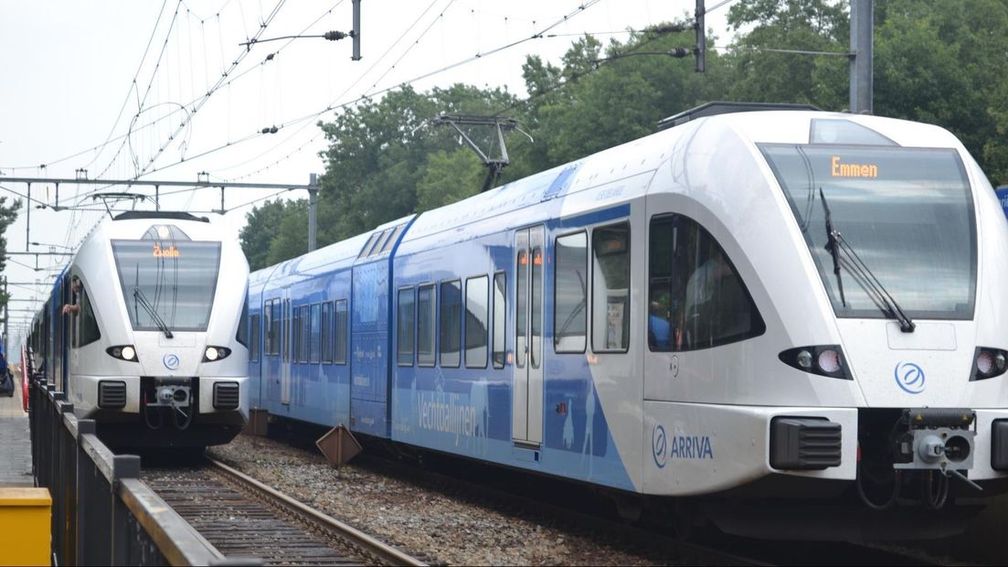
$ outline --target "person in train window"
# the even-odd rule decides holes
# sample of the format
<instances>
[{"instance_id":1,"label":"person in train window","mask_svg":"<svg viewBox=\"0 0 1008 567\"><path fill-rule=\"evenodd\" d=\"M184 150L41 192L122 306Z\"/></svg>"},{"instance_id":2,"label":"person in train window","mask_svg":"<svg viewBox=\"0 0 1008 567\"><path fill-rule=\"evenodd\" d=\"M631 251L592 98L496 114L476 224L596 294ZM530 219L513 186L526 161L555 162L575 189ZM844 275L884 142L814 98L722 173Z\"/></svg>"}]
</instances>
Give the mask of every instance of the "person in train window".
<instances>
[{"instance_id":1,"label":"person in train window","mask_svg":"<svg viewBox=\"0 0 1008 567\"><path fill-rule=\"evenodd\" d=\"M649 343L653 350L662 351L666 351L670 349L670 328L668 304L668 292L663 292L656 295L654 300L650 303L649 324Z\"/></svg>"},{"instance_id":2,"label":"person in train window","mask_svg":"<svg viewBox=\"0 0 1008 567\"><path fill-rule=\"evenodd\" d=\"M71 277L71 301L62 307L62 315L71 314L75 315L79 314L80 310L79 299L80 301L80 293L82 289L82 283L77 275Z\"/></svg>"}]
</instances>

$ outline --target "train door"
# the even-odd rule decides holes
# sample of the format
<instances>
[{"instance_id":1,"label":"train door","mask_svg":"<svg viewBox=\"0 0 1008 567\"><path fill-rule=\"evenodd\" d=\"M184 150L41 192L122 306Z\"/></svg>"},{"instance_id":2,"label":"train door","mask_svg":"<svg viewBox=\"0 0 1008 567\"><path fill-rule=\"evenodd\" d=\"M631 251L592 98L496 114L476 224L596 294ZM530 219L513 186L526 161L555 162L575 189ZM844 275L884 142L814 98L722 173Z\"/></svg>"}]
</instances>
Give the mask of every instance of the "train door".
<instances>
[{"instance_id":1,"label":"train door","mask_svg":"<svg viewBox=\"0 0 1008 567\"><path fill-rule=\"evenodd\" d=\"M538 446L542 440L543 418L543 369L542 362L543 350L542 331L543 327L544 229L540 226L516 231L514 254L516 269L516 296L514 317L516 334L515 347L515 363L512 393L512 435L514 443Z\"/></svg>"},{"instance_id":2,"label":"train door","mask_svg":"<svg viewBox=\"0 0 1008 567\"><path fill-rule=\"evenodd\" d=\"M281 378L281 403L289 406L291 395L291 364L293 356L292 349L292 340L293 328L291 317L291 303L289 289L284 288L282 298L282 357L280 374Z\"/></svg>"}]
</instances>

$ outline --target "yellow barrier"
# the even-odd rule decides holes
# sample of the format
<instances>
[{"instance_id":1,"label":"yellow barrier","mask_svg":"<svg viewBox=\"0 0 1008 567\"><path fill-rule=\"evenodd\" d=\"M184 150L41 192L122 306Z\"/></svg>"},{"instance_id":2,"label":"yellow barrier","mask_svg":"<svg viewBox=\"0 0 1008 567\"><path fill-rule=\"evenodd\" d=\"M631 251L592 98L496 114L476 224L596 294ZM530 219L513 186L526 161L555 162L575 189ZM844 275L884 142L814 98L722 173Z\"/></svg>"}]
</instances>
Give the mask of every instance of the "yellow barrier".
<instances>
[{"instance_id":1,"label":"yellow barrier","mask_svg":"<svg viewBox=\"0 0 1008 567\"><path fill-rule=\"evenodd\" d=\"M50 520L52 500L47 489L28 487L0 487L0 565L50 565Z\"/></svg>"}]
</instances>

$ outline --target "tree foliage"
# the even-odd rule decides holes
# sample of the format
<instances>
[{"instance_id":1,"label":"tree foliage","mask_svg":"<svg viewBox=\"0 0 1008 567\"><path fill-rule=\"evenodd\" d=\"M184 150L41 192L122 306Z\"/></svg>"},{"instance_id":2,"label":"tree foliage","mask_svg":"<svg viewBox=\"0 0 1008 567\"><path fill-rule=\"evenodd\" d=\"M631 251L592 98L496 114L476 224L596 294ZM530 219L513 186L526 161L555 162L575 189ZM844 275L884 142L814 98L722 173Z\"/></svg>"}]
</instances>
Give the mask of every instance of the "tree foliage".
<instances>
[{"instance_id":1,"label":"tree foliage","mask_svg":"<svg viewBox=\"0 0 1008 567\"><path fill-rule=\"evenodd\" d=\"M653 132L658 120L708 101L727 100L811 103L826 110L844 111L848 104L849 3L836 0L739 0L730 7L728 22L736 34L727 50L713 49L717 38L708 37L707 73L694 73L692 58L674 59L665 54L674 47L693 45L693 31L674 32L666 25L630 34L626 40L604 43L588 35L574 41L557 66L531 55L521 68L528 96L458 84L421 93L408 86L342 111L320 125L330 145L322 154L326 164L319 201L319 245L335 242L412 213L426 211L470 196L480 190L486 171L474 151L462 144L453 128L432 126L431 120L444 112L514 117L532 140L515 131L508 135L507 148L511 161L499 183L517 179ZM994 181L1008 181L1008 46L1008 6L1001 0L949 0L941 3L912 0L876 0L874 43L874 105L876 114L939 124L956 133ZM273 201L253 210L241 239L255 269L301 253L306 249L305 204L285 205ZM471 128L466 131L489 156L500 151L491 128ZM796 54L794 50L837 53L842 56Z\"/></svg>"},{"instance_id":2,"label":"tree foliage","mask_svg":"<svg viewBox=\"0 0 1008 567\"><path fill-rule=\"evenodd\" d=\"M17 212L21 206L21 200L10 200L6 197L0 197L0 272L6 268L7 252L7 247L6 230L17 217ZM6 305L9 298L9 294L0 289L0 306Z\"/></svg>"}]
</instances>

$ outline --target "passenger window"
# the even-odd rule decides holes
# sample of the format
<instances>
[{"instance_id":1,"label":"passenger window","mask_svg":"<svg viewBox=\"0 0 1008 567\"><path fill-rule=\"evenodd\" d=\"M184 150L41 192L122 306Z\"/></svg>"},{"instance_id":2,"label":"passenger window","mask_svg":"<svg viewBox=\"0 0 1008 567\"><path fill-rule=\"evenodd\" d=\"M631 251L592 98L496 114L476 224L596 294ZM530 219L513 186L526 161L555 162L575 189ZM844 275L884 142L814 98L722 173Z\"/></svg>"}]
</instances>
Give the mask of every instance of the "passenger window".
<instances>
[{"instance_id":1,"label":"passenger window","mask_svg":"<svg viewBox=\"0 0 1008 567\"><path fill-rule=\"evenodd\" d=\"M630 322L631 314L629 297L630 275L630 226L626 222L594 229L592 235L593 268L592 291L592 347L595 352L626 352L629 346Z\"/></svg>"},{"instance_id":2,"label":"passenger window","mask_svg":"<svg viewBox=\"0 0 1008 567\"><path fill-rule=\"evenodd\" d=\"M506 276L504 272L497 272L494 277L493 330L493 364L494 368L503 368L505 364L506 350L505 340L506 306L505 300L506 284Z\"/></svg>"},{"instance_id":3,"label":"passenger window","mask_svg":"<svg viewBox=\"0 0 1008 567\"><path fill-rule=\"evenodd\" d=\"M310 332L310 346L309 361L312 363L320 363L321 317L321 304L313 304L311 307L310 323L311 327Z\"/></svg>"},{"instance_id":4,"label":"passenger window","mask_svg":"<svg viewBox=\"0 0 1008 567\"><path fill-rule=\"evenodd\" d=\"M556 352L582 353L586 350L587 337L587 235L583 232L556 238L556 260L554 310L554 346Z\"/></svg>"},{"instance_id":5,"label":"passenger window","mask_svg":"<svg viewBox=\"0 0 1008 567\"><path fill-rule=\"evenodd\" d=\"M249 322L249 357L251 362L255 362L259 361L260 355L260 314L251 315Z\"/></svg>"},{"instance_id":6,"label":"passenger window","mask_svg":"<svg viewBox=\"0 0 1008 567\"><path fill-rule=\"evenodd\" d=\"M433 284L418 287L417 298L417 361L420 366L433 366L435 362L435 301Z\"/></svg>"},{"instance_id":7,"label":"passenger window","mask_svg":"<svg viewBox=\"0 0 1008 567\"><path fill-rule=\"evenodd\" d=\"M400 289L398 293L397 316L397 361L400 366L413 366L414 332L414 292L412 287Z\"/></svg>"},{"instance_id":8,"label":"passenger window","mask_svg":"<svg viewBox=\"0 0 1008 567\"><path fill-rule=\"evenodd\" d=\"M765 333L765 325L748 291L728 257L710 234L693 220L680 214L654 218L650 223L649 280L649 348L653 351L682 351L709 348L757 336Z\"/></svg>"},{"instance_id":9,"label":"passenger window","mask_svg":"<svg viewBox=\"0 0 1008 567\"><path fill-rule=\"evenodd\" d=\"M328 364L333 362L333 321L333 302L325 301L321 307L321 324L320 339L322 351L322 362Z\"/></svg>"},{"instance_id":10,"label":"passenger window","mask_svg":"<svg viewBox=\"0 0 1008 567\"><path fill-rule=\"evenodd\" d=\"M488 304L489 288L487 275L466 279L465 359L465 366L471 368L486 368L487 363L488 329Z\"/></svg>"},{"instance_id":11,"label":"passenger window","mask_svg":"<svg viewBox=\"0 0 1008 567\"><path fill-rule=\"evenodd\" d=\"M346 364L347 360L348 326L348 313L347 300L336 300L334 321L335 327L334 335L335 339L334 363L339 364Z\"/></svg>"},{"instance_id":12,"label":"passenger window","mask_svg":"<svg viewBox=\"0 0 1008 567\"><path fill-rule=\"evenodd\" d=\"M440 283L440 324L439 343L440 365L444 367L458 367L460 363L461 319L461 284L459 280Z\"/></svg>"},{"instance_id":13,"label":"passenger window","mask_svg":"<svg viewBox=\"0 0 1008 567\"><path fill-rule=\"evenodd\" d=\"M292 328L292 354L291 358L293 362L300 362L301 346L301 307L294 307L293 309Z\"/></svg>"},{"instance_id":14,"label":"passenger window","mask_svg":"<svg viewBox=\"0 0 1008 567\"><path fill-rule=\"evenodd\" d=\"M276 356L280 354L281 320L280 312L281 308L281 303L277 298L271 301L270 313L271 311L270 336L270 345L269 354Z\"/></svg>"}]
</instances>

